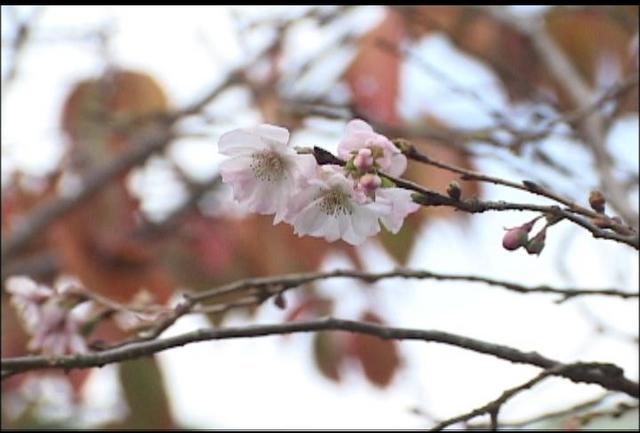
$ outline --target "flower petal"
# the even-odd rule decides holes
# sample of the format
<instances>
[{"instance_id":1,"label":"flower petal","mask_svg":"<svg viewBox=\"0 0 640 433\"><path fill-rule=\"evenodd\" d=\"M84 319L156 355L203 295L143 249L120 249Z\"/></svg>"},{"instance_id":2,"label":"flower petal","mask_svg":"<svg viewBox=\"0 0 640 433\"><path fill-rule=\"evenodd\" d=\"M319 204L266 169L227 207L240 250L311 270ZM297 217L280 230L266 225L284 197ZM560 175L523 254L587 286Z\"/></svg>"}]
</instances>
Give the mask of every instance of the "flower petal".
<instances>
[{"instance_id":1,"label":"flower petal","mask_svg":"<svg viewBox=\"0 0 640 433\"><path fill-rule=\"evenodd\" d=\"M269 124L261 124L252 129L252 133L261 137L266 138L274 142L283 144L287 144L290 136L289 131L285 128Z\"/></svg>"},{"instance_id":2,"label":"flower petal","mask_svg":"<svg viewBox=\"0 0 640 433\"><path fill-rule=\"evenodd\" d=\"M245 129L237 129L226 133L221 136L218 142L219 153L230 156L247 155L266 149L266 145L259 136Z\"/></svg>"},{"instance_id":3,"label":"flower petal","mask_svg":"<svg viewBox=\"0 0 640 433\"><path fill-rule=\"evenodd\" d=\"M373 132L373 128L366 122L360 119L353 119L347 123L346 128L347 134L348 134L352 132L360 131Z\"/></svg>"}]
</instances>

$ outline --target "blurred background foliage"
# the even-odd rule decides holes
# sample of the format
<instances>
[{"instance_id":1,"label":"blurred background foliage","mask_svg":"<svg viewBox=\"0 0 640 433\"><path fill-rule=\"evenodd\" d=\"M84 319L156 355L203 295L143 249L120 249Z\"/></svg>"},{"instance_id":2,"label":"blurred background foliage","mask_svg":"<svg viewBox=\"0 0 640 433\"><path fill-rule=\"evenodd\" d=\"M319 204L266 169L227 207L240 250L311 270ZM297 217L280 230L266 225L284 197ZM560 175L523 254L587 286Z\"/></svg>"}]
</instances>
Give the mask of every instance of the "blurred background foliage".
<instances>
[{"instance_id":1,"label":"blurred background foliage","mask_svg":"<svg viewBox=\"0 0 640 433\"><path fill-rule=\"evenodd\" d=\"M436 114L425 114L419 119L405 119L398 107L403 63L412 56L404 47L434 33L445 36L457 49L493 69L510 101L546 104L559 114L579 109L543 63L530 38L484 6L385 6L382 17L360 26L365 30L349 31L340 20L360 6L310 7L297 14L240 19L239 32L265 27L273 32L261 54L242 69L239 87L246 91L262 120L297 130L311 117L362 117L386 135L409 138L430 156L466 168L475 168L468 144L475 140L496 140L488 128L463 130ZM118 173L104 188L61 216L22 249L2 259L2 275L27 274L48 283L60 274L77 275L88 288L119 302L132 302L143 288L159 303L167 302L176 288L205 289L241 278L317 270L327 256L336 251L346 255L356 269L362 269L361 257L355 248L343 242L329 243L312 237L296 238L288 225L272 226L271 216L237 215L216 211L215 205L230 199L223 194L215 174L203 181L194 179L169 154L159 152L188 197L160 219L141 208L141 194L132 188L132 174L138 167ZM75 82L59 109L59 127L67 143L56 167L36 180L18 168L2 177L2 232L4 236L39 205L80 188L83 180L106 162L127 155L140 133L176 111L161 80L145 71L127 69L106 59L102 74ZM540 13L547 31L590 87L597 88L605 73L613 70L618 79L637 74L638 7L628 6L551 7ZM344 365L356 361L369 382L384 389L403 364L396 342L348 333L317 333L313 340L314 360L319 375L340 383ZM127 416L105 428L175 428L161 375L153 358L123 363L119 375L128 407ZM28 45L52 43L39 39L38 24L48 7L26 11L3 5L2 57L4 94L20 74L20 54ZM421 210L408 218L398 236L383 232L377 238L399 267L405 264L419 232L429 223L442 218L464 226L470 217L445 207ZM328 33L341 28L340 36L320 53L293 66L285 64L292 55L289 33L302 24L311 25ZM326 74L325 91L313 94L291 91L290 85L322 68L324 57L343 47L352 48L343 67ZM293 305L287 305L287 320L330 315L339 299L327 298L310 285ZM2 292L2 357L25 355L27 338ZM618 418L596 417L581 424L572 414L534 425L538 428L610 428L637 425L637 409ZM430 167L411 165L405 177L441 192L457 175ZM33 411L23 410L19 418L8 416L3 408L2 428L56 427ZM620 99L611 118L638 112L638 85ZM91 337L96 340L115 341L127 336L106 320ZM20 375L2 382L3 397L15 393L27 380L49 372ZM89 372L76 370L66 374L76 400ZM517 157L529 145L515 134L506 146ZM360 320L385 324L382 315L373 308L361 312ZM467 181L462 192L466 197L483 196L481 186ZM107 46L109 35L96 28L97 48ZM225 321L225 312L209 314L211 322L218 326ZM234 8L234 16L242 17L246 8ZM174 135L189 134L188 128L178 128ZM258 306L244 309L247 316L252 316ZM73 425L73 413L61 424ZM200 122L216 122L202 115ZM33 100L33 110L38 110L38 100ZM68 44L80 43L69 37Z\"/></svg>"}]
</instances>

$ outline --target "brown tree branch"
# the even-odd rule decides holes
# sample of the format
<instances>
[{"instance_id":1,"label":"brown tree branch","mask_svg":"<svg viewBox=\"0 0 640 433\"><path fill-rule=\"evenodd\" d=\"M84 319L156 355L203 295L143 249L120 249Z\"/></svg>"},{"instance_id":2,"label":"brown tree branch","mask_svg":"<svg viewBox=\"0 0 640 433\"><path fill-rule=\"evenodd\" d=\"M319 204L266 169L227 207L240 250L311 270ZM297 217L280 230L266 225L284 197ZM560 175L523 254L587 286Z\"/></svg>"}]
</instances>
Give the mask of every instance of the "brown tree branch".
<instances>
[{"instance_id":1,"label":"brown tree branch","mask_svg":"<svg viewBox=\"0 0 640 433\"><path fill-rule=\"evenodd\" d=\"M587 289L573 288L559 289L544 285L529 287L514 283L471 275L460 275L430 272L422 270L398 269L392 271L377 273L349 270L336 270L329 272L324 272L289 274L270 277L260 277L244 279L193 294L183 294L183 299L170 315L139 336L118 343L110 347L119 347L137 341L152 340L158 337L181 317L185 315L205 310L219 312L227 311L236 308L258 305L270 298L296 287L315 281L336 278L351 278L371 283L390 278L419 279L429 279L443 281L463 281L481 283L524 294L537 293L560 295L556 302L561 303L576 297L597 295L618 297L622 299L639 298L640 292L627 292L615 289ZM197 307L204 302L211 302L234 294L240 294L246 297L231 304L220 303L205 307Z\"/></svg>"},{"instance_id":2,"label":"brown tree branch","mask_svg":"<svg viewBox=\"0 0 640 433\"><path fill-rule=\"evenodd\" d=\"M491 183L517 189L542 196L567 206L567 210L589 218L598 218L603 219L605 224L612 228L615 232L625 235L633 234L636 232L634 228L618 222L602 213L595 212L595 211L579 205L573 201L558 195L544 187L536 183L529 181L523 181L519 183L469 170L436 160L421 152L412 144L405 140L399 139L393 141L403 152L409 159L429 165L461 175L461 179L466 181L471 180Z\"/></svg>"},{"instance_id":3,"label":"brown tree branch","mask_svg":"<svg viewBox=\"0 0 640 433\"><path fill-rule=\"evenodd\" d=\"M466 413L440 422L430 430L433 431L440 431L449 426L461 422L466 421L481 415L489 414L491 418L491 430L498 430L498 415L501 408L509 399L522 392L531 388L548 377L557 375L564 376L572 371L577 372L583 372L603 368L609 368L610 364L592 363L574 363L572 364L562 364L546 369L530 380L518 386L505 391L496 399L478 408Z\"/></svg>"},{"instance_id":4,"label":"brown tree branch","mask_svg":"<svg viewBox=\"0 0 640 433\"><path fill-rule=\"evenodd\" d=\"M393 278L416 279L429 279L443 281L462 281L482 283L522 294L539 293L552 294L561 296L560 301L580 296L601 295L619 297L623 299L638 298L640 294L636 292L626 292L614 289L583 289L575 288L559 289L545 285L529 286L473 275L437 273L423 270L397 269L392 271L375 273L351 270L336 270L329 272L323 272L292 274L269 277L261 277L242 280L191 295L190 299L194 302L210 301L215 298L252 289L259 293L267 291L270 296L287 289L316 281L337 278L350 278L372 283L385 279Z\"/></svg>"},{"instance_id":5,"label":"brown tree branch","mask_svg":"<svg viewBox=\"0 0 640 433\"><path fill-rule=\"evenodd\" d=\"M37 236L53 222L104 188L115 178L142 163L154 153L162 149L176 136L172 129L173 124L183 117L197 113L228 87L239 82L240 76L238 72L234 71L208 93L189 106L166 116L158 118L152 126L139 133L134 139L129 150L88 175L84 181L83 186L78 193L71 197L60 197L52 199L36 208L21 221L17 221L9 233L2 240L0 255L3 261L10 256L18 252Z\"/></svg>"},{"instance_id":6,"label":"brown tree branch","mask_svg":"<svg viewBox=\"0 0 640 433\"><path fill-rule=\"evenodd\" d=\"M545 413L529 418L516 421L502 422L500 427L517 428L524 427L535 423L559 417L570 415L593 407L602 403L612 393L606 392L601 395L593 399L576 404L566 408ZM468 424L469 429L476 430L489 429L490 425L486 423L478 424Z\"/></svg>"},{"instance_id":7,"label":"brown tree branch","mask_svg":"<svg viewBox=\"0 0 640 433\"><path fill-rule=\"evenodd\" d=\"M1 251L1 257L3 261L10 256L18 252L43 231L50 224L108 185L111 180L124 173L132 167L145 161L150 155L164 147L174 136L166 124L159 123L138 136L134 141L130 149L126 153L94 171L85 179L82 189L76 194L70 197L60 197L51 199L37 207L22 220L16 221L11 230L2 241Z\"/></svg>"},{"instance_id":8,"label":"brown tree branch","mask_svg":"<svg viewBox=\"0 0 640 433\"><path fill-rule=\"evenodd\" d=\"M394 182L397 186L417 192L412 198L415 202L424 206L447 206L469 213L482 213L488 211L506 211L510 210L525 211L532 211L550 215L560 220L567 219L591 232L594 237L612 240L626 244L640 251L640 234L633 232L625 235L598 227L588 219L576 214L568 208L564 208L554 205L548 206L500 201L482 201L476 198L460 200L446 196L410 181L392 176L380 171L378 174ZM298 151L304 153L312 153L320 165L326 164L345 165L344 161L322 148L314 147L313 150L302 149ZM538 189L537 184L527 183L530 189Z\"/></svg>"},{"instance_id":9,"label":"brown tree branch","mask_svg":"<svg viewBox=\"0 0 640 433\"><path fill-rule=\"evenodd\" d=\"M491 8L487 10L496 18L509 25L529 38L548 70L558 83L567 93L576 109L585 111L585 115L580 119L586 143L590 148L594 157L596 168L599 173L601 188L611 205L620 215L627 224L637 229L640 221L638 212L634 210L624 193L624 190L612 174L613 162L606 145L606 134L604 120L597 110L592 111L588 108L597 105L599 100L592 90L577 71L568 57L548 33L542 20L536 19L532 20L520 19L513 17L509 13L497 8Z\"/></svg>"},{"instance_id":10,"label":"brown tree branch","mask_svg":"<svg viewBox=\"0 0 640 433\"><path fill-rule=\"evenodd\" d=\"M492 356L515 363L527 364L551 370L547 375L552 374L565 377L575 382L598 384L609 390L622 392L638 399L640 391L637 383L624 377L623 371L620 367L610 364L585 364L586 368L570 368L559 362L534 352L524 352L514 348L435 330L422 330L387 327L376 324L331 318L314 321L217 329L201 329L165 339L134 342L124 346L97 352L56 357L34 356L7 358L1 360L2 378L29 371L51 368L61 368L67 371L78 368L99 367L110 364L152 355L165 350L195 342L240 338L248 338L307 332L330 331L344 331L365 334L385 339L412 340L441 343Z\"/></svg>"}]
</instances>

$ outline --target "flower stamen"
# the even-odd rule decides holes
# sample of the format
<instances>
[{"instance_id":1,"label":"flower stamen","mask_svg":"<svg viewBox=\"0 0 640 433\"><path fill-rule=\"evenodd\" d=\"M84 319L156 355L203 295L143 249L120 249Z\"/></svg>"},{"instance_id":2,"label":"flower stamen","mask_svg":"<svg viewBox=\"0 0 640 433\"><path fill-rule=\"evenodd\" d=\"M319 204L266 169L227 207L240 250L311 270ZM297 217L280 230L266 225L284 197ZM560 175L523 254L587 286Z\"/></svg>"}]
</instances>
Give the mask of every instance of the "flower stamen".
<instances>
[{"instance_id":1,"label":"flower stamen","mask_svg":"<svg viewBox=\"0 0 640 433\"><path fill-rule=\"evenodd\" d=\"M280 181L286 178L286 163L276 152L268 151L262 151L251 155L251 159L250 168L252 169L255 176L258 180L266 182L275 182Z\"/></svg>"},{"instance_id":2,"label":"flower stamen","mask_svg":"<svg viewBox=\"0 0 640 433\"><path fill-rule=\"evenodd\" d=\"M319 204L319 207L323 213L329 216L336 217L340 215L350 215L353 213L353 209L349 200L349 195L345 192L338 188L333 188L329 190L325 190L322 194L322 198Z\"/></svg>"}]
</instances>

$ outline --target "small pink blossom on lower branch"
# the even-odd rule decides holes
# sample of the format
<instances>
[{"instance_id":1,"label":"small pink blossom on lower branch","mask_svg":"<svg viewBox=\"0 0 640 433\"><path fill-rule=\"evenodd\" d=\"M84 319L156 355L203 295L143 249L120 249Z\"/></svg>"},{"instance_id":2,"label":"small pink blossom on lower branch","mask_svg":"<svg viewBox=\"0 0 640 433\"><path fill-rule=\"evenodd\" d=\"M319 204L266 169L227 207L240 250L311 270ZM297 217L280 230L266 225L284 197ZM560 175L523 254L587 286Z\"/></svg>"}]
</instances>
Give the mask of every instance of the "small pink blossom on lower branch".
<instances>
[{"instance_id":1,"label":"small pink blossom on lower branch","mask_svg":"<svg viewBox=\"0 0 640 433\"><path fill-rule=\"evenodd\" d=\"M18 313L28 332L35 328L40 319L41 306L50 298L55 295L54 290L47 286L39 284L27 277L23 276L11 276L6 281L5 285L7 292L11 295L10 302Z\"/></svg>"},{"instance_id":2,"label":"small pink blossom on lower branch","mask_svg":"<svg viewBox=\"0 0 640 433\"><path fill-rule=\"evenodd\" d=\"M57 356L67 353L86 353L88 349L85 338L81 332L82 327L89 319L86 311L91 307L83 303L70 309L66 308L60 304L59 300L52 299L42 306L42 311L41 320L35 329L32 338L29 343L28 348L34 351L39 351L45 354Z\"/></svg>"},{"instance_id":3,"label":"small pink blossom on lower branch","mask_svg":"<svg viewBox=\"0 0 640 433\"><path fill-rule=\"evenodd\" d=\"M224 134L219 141L219 152L230 157L220 165L223 182L231 185L235 199L250 210L262 214L275 214L274 224L282 220L287 209L288 200L297 190L301 176L315 169L316 161L312 155L300 155L288 146L289 134L287 129L267 124L263 124L252 128L237 129Z\"/></svg>"},{"instance_id":4,"label":"small pink blossom on lower branch","mask_svg":"<svg viewBox=\"0 0 640 433\"><path fill-rule=\"evenodd\" d=\"M25 329L32 337L28 345L29 350L38 351L50 355L62 355L66 353L78 353L88 351L85 339L81 332L81 328L88 319L87 314L90 308L89 303L82 299L78 298L78 292L69 290L68 284L56 284L55 290L47 286L39 284L27 277L21 276L14 276L7 279L6 286L7 292L11 294L11 303L16 309Z\"/></svg>"}]
</instances>

